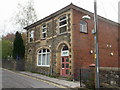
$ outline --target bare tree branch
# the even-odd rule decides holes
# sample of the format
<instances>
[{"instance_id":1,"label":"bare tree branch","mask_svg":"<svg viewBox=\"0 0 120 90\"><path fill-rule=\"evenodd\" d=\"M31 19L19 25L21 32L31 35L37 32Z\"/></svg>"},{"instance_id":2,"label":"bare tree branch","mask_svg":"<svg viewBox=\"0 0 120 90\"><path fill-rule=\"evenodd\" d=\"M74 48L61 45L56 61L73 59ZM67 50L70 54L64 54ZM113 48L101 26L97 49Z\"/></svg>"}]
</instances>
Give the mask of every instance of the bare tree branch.
<instances>
[{"instance_id":1,"label":"bare tree branch","mask_svg":"<svg viewBox=\"0 0 120 90\"><path fill-rule=\"evenodd\" d=\"M19 31L23 31L23 28L37 21L37 17L36 12L33 6L33 4L34 4L32 0L28 1L26 5L21 5L23 4L18 3L18 12L15 17L15 24L17 24L20 28L21 30Z\"/></svg>"}]
</instances>

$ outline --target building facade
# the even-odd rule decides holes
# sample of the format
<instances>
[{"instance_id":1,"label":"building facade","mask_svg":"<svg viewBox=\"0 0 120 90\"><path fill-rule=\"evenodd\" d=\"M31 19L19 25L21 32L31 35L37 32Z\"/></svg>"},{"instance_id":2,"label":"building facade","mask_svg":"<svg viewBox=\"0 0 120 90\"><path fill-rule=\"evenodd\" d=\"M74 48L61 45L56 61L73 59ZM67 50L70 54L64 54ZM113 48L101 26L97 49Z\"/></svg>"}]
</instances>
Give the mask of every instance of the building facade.
<instances>
[{"instance_id":1,"label":"building facade","mask_svg":"<svg viewBox=\"0 0 120 90\"><path fill-rule=\"evenodd\" d=\"M27 30L26 56L26 66L25 66L27 70L30 70L44 74L58 76L62 76L66 77L70 76L74 78L77 77L78 71L79 73L80 68L90 68L91 65L95 64L94 55L94 36L92 30L93 32L94 26L93 13L90 12L83 9L72 4L69 5L54 13L24 28ZM119 59L120 55L118 55L118 49L119 45L118 44L119 40L118 29L118 24L114 22L99 16L98 18L99 38L98 43L99 41L99 50L100 68L115 69L119 67ZM92 18L89 20L85 20L81 18L85 15L88 15Z\"/></svg>"}]
</instances>

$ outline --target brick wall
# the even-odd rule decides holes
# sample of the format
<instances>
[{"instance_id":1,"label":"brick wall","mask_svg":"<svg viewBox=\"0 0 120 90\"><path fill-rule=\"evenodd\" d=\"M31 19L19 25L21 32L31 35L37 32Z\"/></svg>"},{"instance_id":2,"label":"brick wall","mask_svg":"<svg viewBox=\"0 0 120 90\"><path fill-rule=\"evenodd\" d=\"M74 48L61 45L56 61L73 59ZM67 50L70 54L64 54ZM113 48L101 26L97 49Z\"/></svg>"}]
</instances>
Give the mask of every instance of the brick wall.
<instances>
[{"instance_id":1,"label":"brick wall","mask_svg":"<svg viewBox=\"0 0 120 90\"><path fill-rule=\"evenodd\" d=\"M89 66L90 64L95 63L94 58L94 54L92 54L91 55L90 50L94 50L94 35L91 33L93 28L94 28L93 16L91 16L91 20L86 21L88 24L88 33L81 33L80 30L80 26L79 24L81 19L82 21L82 16L86 15L86 14L79 12L81 11L73 10L73 37L72 35L73 39L73 44L74 60L74 70L76 70L82 68L89 68ZM98 39L99 45L99 53L100 67L118 67L118 26L114 23L110 21L108 21L104 19L100 19L98 20L99 28L98 26L99 30L99 41ZM113 53L113 56L110 55L110 53Z\"/></svg>"}]
</instances>

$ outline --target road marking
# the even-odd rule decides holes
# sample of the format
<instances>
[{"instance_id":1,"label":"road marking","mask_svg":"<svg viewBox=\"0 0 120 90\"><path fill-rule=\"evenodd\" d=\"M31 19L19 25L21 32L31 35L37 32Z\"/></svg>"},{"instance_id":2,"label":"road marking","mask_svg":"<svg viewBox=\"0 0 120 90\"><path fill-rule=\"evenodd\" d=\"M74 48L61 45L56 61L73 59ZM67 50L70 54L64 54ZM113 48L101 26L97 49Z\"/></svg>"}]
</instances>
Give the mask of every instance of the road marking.
<instances>
[{"instance_id":1,"label":"road marking","mask_svg":"<svg viewBox=\"0 0 120 90\"><path fill-rule=\"evenodd\" d=\"M55 86L61 88L68 88L63 86L47 81L45 80L43 80L39 78L34 77L23 74L16 72L14 72L10 70L2 68L4 70L12 73L17 74L21 76L27 77L32 79L44 82Z\"/></svg>"}]
</instances>

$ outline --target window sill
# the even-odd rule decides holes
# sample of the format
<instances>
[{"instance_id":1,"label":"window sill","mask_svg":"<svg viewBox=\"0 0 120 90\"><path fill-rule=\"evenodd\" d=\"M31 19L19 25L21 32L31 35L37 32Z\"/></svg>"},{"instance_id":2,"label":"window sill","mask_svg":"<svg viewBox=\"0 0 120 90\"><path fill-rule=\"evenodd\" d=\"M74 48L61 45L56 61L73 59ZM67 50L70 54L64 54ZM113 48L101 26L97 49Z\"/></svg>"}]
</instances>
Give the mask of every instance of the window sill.
<instances>
[{"instance_id":1,"label":"window sill","mask_svg":"<svg viewBox=\"0 0 120 90\"><path fill-rule=\"evenodd\" d=\"M50 65L36 65L39 67L50 67Z\"/></svg>"},{"instance_id":2,"label":"window sill","mask_svg":"<svg viewBox=\"0 0 120 90\"><path fill-rule=\"evenodd\" d=\"M41 38L41 40L46 40L46 38Z\"/></svg>"},{"instance_id":3,"label":"window sill","mask_svg":"<svg viewBox=\"0 0 120 90\"><path fill-rule=\"evenodd\" d=\"M81 32L80 30L80 33L88 34L88 32Z\"/></svg>"}]
</instances>

